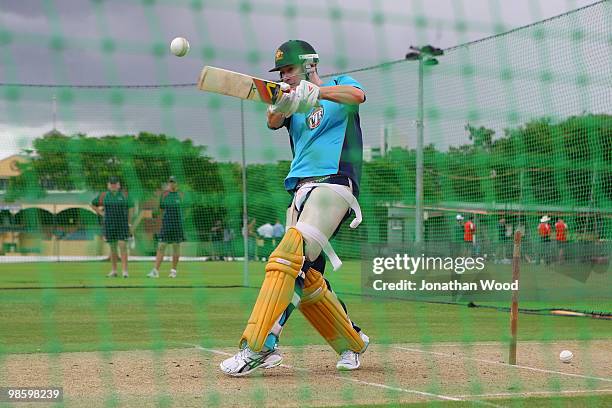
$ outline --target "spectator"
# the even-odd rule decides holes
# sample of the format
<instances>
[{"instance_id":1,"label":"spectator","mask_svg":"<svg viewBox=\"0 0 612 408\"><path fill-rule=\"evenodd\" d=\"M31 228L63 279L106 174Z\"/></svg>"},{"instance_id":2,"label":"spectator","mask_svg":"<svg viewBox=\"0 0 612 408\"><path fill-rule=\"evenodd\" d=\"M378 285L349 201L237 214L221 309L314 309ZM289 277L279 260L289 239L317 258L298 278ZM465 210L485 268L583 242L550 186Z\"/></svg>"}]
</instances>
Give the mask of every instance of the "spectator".
<instances>
[{"instance_id":1,"label":"spectator","mask_svg":"<svg viewBox=\"0 0 612 408\"><path fill-rule=\"evenodd\" d=\"M537 263L540 264L543 260L547 265L549 262L549 248L551 233L551 226L547 223L551 220L549 216L545 215L540 220L538 227L538 233L540 241Z\"/></svg>"},{"instance_id":2,"label":"spectator","mask_svg":"<svg viewBox=\"0 0 612 408\"><path fill-rule=\"evenodd\" d=\"M508 249L509 237L507 233L508 228L506 221L504 217L499 219L497 227L498 237L498 249L496 259L496 263L508 263Z\"/></svg>"},{"instance_id":3,"label":"spectator","mask_svg":"<svg viewBox=\"0 0 612 408\"><path fill-rule=\"evenodd\" d=\"M230 260L229 257L234 257L234 249L232 241L234 240L234 230L225 225L223 232L223 249L222 260Z\"/></svg>"},{"instance_id":4,"label":"spectator","mask_svg":"<svg viewBox=\"0 0 612 408\"><path fill-rule=\"evenodd\" d=\"M106 276L111 277L117 277L118 246L121 253L122 275L124 278L128 278L128 255L126 242L133 233L133 229L130 221L133 216L133 210L134 204L131 198L126 192L122 192L120 182L117 177L113 176L109 178L107 185L107 191L102 192L93 199L91 203L91 208L99 215L103 217L103 234L104 238L109 244L111 252L110 257L112 268L111 272Z\"/></svg>"},{"instance_id":5,"label":"spectator","mask_svg":"<svg viewBox=\"0 0 612 408\"><path fill-rule=\"evenodd\" d=\"M464 256L470 255L474 255L476 251L475 245L476 245L475 239L476 231L476 227L473 219L474 219L473 215L469 215L467 223L466 221L463 226L464 231L463 236L464 246L465 244Z\"/></svg>"},{"instance_id":6,"label":"spectator","mask_svg":"<svg viewBox=\"0 0 612 408\"><path fill-rule=\"evenodd\" d=\"M530 240L529 236L529 232L524 223L523 218L519 218L517 221L517 224L512 237L518 232L520 233L522 238L520 256L521 254L521 261L524 261L530 264L535 262L533 257L531 256L535 256L533 252L533 244ZM512 242L511 247L512 249L513 247L514 238L510 241ZM512 257L514 256L513 249L512 251Z\"/></svg>"},{"instance_id":7,"label":"spectator","mask_svg":"<svg viewBox=\"0 0 612 408\"><path fill-rule=\"evenodd\" d=\"M271 223L266 223L257 228L257 233L263 241L263 246L261 256L262 260L266 260L272 251L273 247L272 248L272 243L274 228Z\"/></svg>"},{"instance_id":8,"label":"spectator","mask_svg":"<svg viewBox=\"0 0 612 408\"><path fill-rule=\"evenodd\" d=\"M276 247L276 245L284 235L285 233L285 228L283 224L281 224L279 219L277 218L274 225L273 226L273 231L272 235L273 239L273 246Z\"/></svg>"},{"instance_id":9,"label":"spectator","mask_svg":"<svg viewBox=\"0 0 612 408\"><path fill-rule=\"evenodd\" d=\"M567 225L561 217L557 217L559 218L555 224L555 232L558 250L558 259L559 263L564 263L564 248L567 243L567 229L568 229Z\"/></svg>"},{"instance_id":10,"label":"spectator","mask_svg":"<svg viewBox=\"0 0 612 408\"><path fill-rule=\"evenodd\" d=\"M453 256L457 257L462 255L463 251L463 246L464 226L463 224L464 218L461 214L457 214L455 218L457 223L454 225L453 244L454 247Z\"/></svg>"},{"instance_id":11,"label":"spectator","mask_svg":"<svg viewBox=\"0 0 612 408\"><path fill-rule=\"evenodd\" d=\"M222 220L217 220L211 229L211 233L210 237L212 242L212 248L213 252L212 257L213 260L219 260L221 256L221 248L223 241L223 230L224 228Z\"/></svg>"},{"instance_id":12,"label":"spectator","mask_svg":"<svg viewBox=\"0 0 612 408\"><path fill-rule=\"evenodd\" d=\"M159 208L163 211L162 222L162 227L159 236L159 241L154 268L150 272L147 276L151 278L159 278L159 269L164 258L166 246L171 243L173 249L172 264L169 276L171 278L176 278L177 274L177 267L180 256L180 245L185 240L183 223L184 218L183 209L185 206L185 198L183 192L178 191L178 184L175 176L170 176L167 189L160 198Z\"/></svg>"},{"instance_id":13,"label":"spectator","mask_svg":"<svg viewBox=\"0 0 612 408\"><path fill-rule=\"evenodd\" d=\"M256 244L257 234L255 230L256 218L253 218L248 224L247 226L242 228L242 233L243 237L247 237L248 246L247 249L249 259L257 259L257 248Z\"/></svg>"},{"instance_id":14,"label":"spectator","mask_svg":"<svg viewBox=\"0 0 612 408\"><path fill-rule=\"evenodd\" d=\"M256 221L257 223L256 218L252 218L250 222L249 222L245 232L245 228L243 227L242 231L243 235L247 235L249 237L256 237L257 235L255 229Z\"/></svg>"},{"instance_id":15,"label":"spectator","mask_svg":"<svg viewBox=\"0 0 612 408\"><path fill-rule=\"evenodd\" d=\"M270 238L270 240L273 236L273 227L270 223L266 223L262 225L257 229L257 231L258 235L264 238Z\"/></svg>"}]
</instances>

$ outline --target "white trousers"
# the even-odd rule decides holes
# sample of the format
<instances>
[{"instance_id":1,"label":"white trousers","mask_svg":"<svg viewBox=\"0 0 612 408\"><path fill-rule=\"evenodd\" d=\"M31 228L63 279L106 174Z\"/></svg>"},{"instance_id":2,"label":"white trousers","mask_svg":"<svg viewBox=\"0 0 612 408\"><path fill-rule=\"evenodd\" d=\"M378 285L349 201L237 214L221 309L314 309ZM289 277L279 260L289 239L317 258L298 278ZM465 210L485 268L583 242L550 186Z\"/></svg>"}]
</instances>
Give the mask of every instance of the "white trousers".
<instances>
[{"instance_id":1,"label":"white trousers","mask_svg":"<svg viewBox=\"0 0 612 408\"><path fill-rule=\"evenodd\" d=\"M342 263L329 243L331 237L351 208L357 217L351 223L351 228L356 228L362 220L360 208L357 199L353 196L351 187L336 184L320 183L306 183L300 187L294 196L293 201L287 211L287 218L286 223L287 227L296 227L302 234L305 244L305 256L308 261L315 261L323 250L329 258L334 270L338 269Z\"/></svg>"}]
</instances>

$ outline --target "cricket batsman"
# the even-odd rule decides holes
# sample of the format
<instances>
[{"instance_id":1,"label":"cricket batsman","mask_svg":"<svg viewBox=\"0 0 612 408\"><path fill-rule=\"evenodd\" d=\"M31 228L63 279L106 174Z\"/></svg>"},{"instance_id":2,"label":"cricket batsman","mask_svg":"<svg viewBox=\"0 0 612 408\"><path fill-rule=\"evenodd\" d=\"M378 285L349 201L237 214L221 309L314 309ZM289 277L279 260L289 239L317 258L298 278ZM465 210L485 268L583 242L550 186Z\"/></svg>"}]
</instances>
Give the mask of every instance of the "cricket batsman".
<instances>
[{"instance_id":1,"label":"cricket batsman","mask_svg":"<svg viewBox=\"0 0 612 408\"><path fill-rule=\"evenodd\" d=\"M357 201L362 163L362 138L358 106L366 100L361 84L349 76L343 75L330 78L325 84L318 75L317 68L319 57L313 47L305 41L291 40L281 45L275 52L275 66L270 72L279 71L283 92L274 105L270 105L267 114L267 127L276 130L286 126L289 133L293 158L289 173L285 180L285 188L294 196L287 212L287 230L279 244L269 257L263 283L249 319L239 342L240 352L220 364L221 371L232 376L244 376L258 368L270 368L280 365L282 358L277 346L282 329L293 310L297 307L311 324L340 356L336 367L340 370L354 370L360 367L360 355L364 353L370 340L350 319L345 305L336 295L323 275L325 266L325 253L336 271L342 264L329 241L343 222L353 212L355 216L350 226L355 229L361 221L361 211Z\"/></svg>"}]
</instances>

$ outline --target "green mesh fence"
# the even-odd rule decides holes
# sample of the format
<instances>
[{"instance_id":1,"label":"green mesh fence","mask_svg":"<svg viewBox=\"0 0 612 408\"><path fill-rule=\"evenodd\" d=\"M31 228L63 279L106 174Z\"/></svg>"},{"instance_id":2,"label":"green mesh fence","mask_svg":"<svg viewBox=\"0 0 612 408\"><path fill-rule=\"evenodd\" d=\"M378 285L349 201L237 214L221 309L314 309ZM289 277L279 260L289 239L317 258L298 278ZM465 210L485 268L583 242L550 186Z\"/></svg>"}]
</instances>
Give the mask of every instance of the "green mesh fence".
<instances>
[{"instance_id":1,"label":"green mesh fence","mask_svg":"<svg viewBox=\"0 0 612 408\"><path fill-rule=\"evenodd\" d=\"M0 126L4 141L0 170L0 388L63 387L65 406L450 406L610 406L612 376L611 277L612 228L611 3L605 0L543 21L539 2L528 3L534 24L511 30L504 18L505 4L495 0L488 4L497 35L470 42L469 32L491 32L488 24L471 20L469 2L449 1L454 19L427 18L422 2L411 2L411 14L401 14L386 2L344 3L159 1L90 1L75 7L78 25L64 2L48 0L32 7L13 5L0 14ZM357 373L337 374L335 354L297 311L291 316L280 343L285 365L245 379L225 378L217 369L219 362L233 354L262 282L265 263L281 236L266 236L264 229L283 224L291 197L282 186L292 159L286 130L268 130L265 105L198 91L194 82L202 65L213 65L266 78L274 50L264 45L273 26L279 39L304 37L319 49L322 81L344 73L361 82L368 98L359 108L363 137L363 172L359 199L364 221L356 230L343 225L331 243L345 265L335 273L328 264L326 277L372 342ZM411 277L399 269L374 274L375 260L399 255L441 260L482 259L484 269L462 273L427 271L428 280L469 284L484 280L511 281L514 266L520 268L518 365L509 364L511 290L473 292L463 289L420 291L375 288L382 282L396 284ZM110 277L109 246L103 239L103 220L90 206L114 176L133 205L127 269L118 262L116 278ZM168 244L158 278L148 278L158 254L164 201L170 175L177 179L184 235L175 279L169 276L175 246ZM453 32L460 44L435 53L406 46L407 58L392 61L389 37L410 27L415 44L426 44L431 29ZM169 55L168 46L178 27L167 27L170 14L192 31L190 54L182 60ZM349 46L347 26L364 47L376 47L379 66ZM17 406L8 389L1 389L0 406ZM559 351L571 349L575 358L567 364L559 362ZM26 56L38 53L45 66L33 65ZM326 29L305 32L310 19ZM227 32L211 31L217 21L225 21ZM512 244L517 230L523 237L519 247ZM21 15L32 19L29 25L18 23Z\"/></svg>"}]
</instances>

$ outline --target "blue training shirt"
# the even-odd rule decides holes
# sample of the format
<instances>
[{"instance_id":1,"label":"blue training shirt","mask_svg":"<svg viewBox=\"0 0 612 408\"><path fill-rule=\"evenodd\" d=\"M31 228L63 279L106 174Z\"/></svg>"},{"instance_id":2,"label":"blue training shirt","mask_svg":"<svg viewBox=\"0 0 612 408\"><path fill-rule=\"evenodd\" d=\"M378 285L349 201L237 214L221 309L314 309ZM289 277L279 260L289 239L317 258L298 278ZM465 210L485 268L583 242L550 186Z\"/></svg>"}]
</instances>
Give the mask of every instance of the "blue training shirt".
<instances>
[{"instance_id":1,"label":"blue training shirt","mask_svg":"<svg viewBox=\"0 0 612 408\"><path fill-rule=\"evenodd\" d=\"M293 156L289 173L285 180L285 188L289 191L293 190L301 178L340 174L350 177L357 192L361 176L363 152L363 146L358 105L346 105L327 100L319 100L319 106L315 107L308 113L295 113L284 121L284 126L288 129ZM343 75L332 78L321 86L349 85L363 90L362 85L350 76Z\"/></svg>"}]
</instances>

